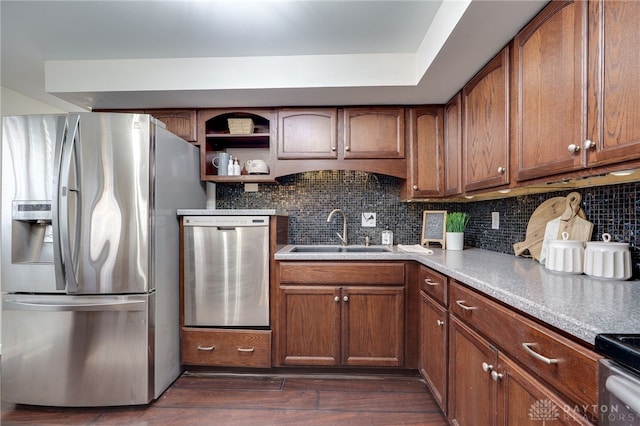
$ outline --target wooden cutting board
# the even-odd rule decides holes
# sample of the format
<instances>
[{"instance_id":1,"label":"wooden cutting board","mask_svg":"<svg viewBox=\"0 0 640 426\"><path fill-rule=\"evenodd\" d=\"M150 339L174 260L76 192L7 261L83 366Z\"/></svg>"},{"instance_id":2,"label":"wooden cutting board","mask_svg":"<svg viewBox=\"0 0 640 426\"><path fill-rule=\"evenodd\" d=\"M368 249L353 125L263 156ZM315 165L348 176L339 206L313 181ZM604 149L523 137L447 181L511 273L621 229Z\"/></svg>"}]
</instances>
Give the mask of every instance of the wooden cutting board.
<instances>
[{"instance_id":1,"label":"wooden cutting board","mask_svg":"<svg viewBox=\"0 0 640 426\"><path fill-rule=\"evenodd\" d=\"M535 259L539 261L546 228L548 222L556 218L560 217L565 210L567 205L567 197L554 197L545 201L538 206L533 213L528 223L525 237L525 241L517 243L513 245L515 256L521 255L527 251ZM584 212L580 209L576 217L585 218Z\"/></svg>"}]
</instances>

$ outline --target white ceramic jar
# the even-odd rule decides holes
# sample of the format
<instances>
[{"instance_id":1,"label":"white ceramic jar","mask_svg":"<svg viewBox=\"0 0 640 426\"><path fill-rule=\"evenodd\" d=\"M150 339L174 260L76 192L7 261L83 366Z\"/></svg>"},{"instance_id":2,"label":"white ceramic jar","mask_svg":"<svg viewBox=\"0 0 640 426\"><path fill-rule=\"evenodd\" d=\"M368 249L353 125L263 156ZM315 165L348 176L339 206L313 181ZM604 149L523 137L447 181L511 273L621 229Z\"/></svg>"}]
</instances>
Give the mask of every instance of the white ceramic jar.
<instances>
[{"instance_id":1,"label":"white ceramic jar","mask_svg":"<svg viewBox=\"0 0 640 426\"><path fill-rule=\"evenodd\" d=\"M631 263L631 256L628 243L611 242L611 235L606 233L602 236L603 241L599 242L587 242L585 252L584 269L584 273L590 276L600 278L623 280L627 280L632 276Z\"/></svg>"},{"instance_id":2,"label":"white ceramic jar","mask_svg":"<svg viewBox=\"0 0 640 426\"><path fill-rule=\"evenodd\" d=\"M566 232L562 232L562 240L550 240L548 243L548 252L545 267L550 270L567 273L576 274L580 274L583 272L584 260L584 242L579 240L568 240L569 234Z\"/></svg>"}]
</instances>

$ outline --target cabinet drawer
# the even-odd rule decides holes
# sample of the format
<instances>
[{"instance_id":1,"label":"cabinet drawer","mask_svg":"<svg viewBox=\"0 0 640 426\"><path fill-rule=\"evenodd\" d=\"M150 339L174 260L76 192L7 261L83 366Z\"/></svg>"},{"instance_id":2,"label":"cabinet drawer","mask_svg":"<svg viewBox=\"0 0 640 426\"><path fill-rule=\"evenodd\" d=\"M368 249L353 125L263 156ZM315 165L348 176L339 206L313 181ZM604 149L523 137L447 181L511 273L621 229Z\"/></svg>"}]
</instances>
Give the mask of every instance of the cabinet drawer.
<instances>
[{"instance_id":1,"label":"cabinet drawer","mask_svg":"<svg viewBox=\"0 0 640 426\"><path fill-rule=\"evenodd\" d=\"M182 364L191 365L244 367L260 367L269 368L271 356L271 331L243 330L222 330L190 329L184 328L181 334L181 356Z\"/></svg>"},{"instance_id":2,"label":"cabinet drawer","mask_svg":"<svg viewBox=\"0 0 640 426\"><path fill-rule=\"evenodd\" d=\"M447 305L447 277L426 267L421 265L419 274L420 286L422 291L429 295L441 304L445 306Z\"/></svg>"},{"instance_id":3,"label":"cabinet drawer","mask_svg":"<svg viewBox=\"0 0 640 426\"><path fill-rule=\"evenodd\" d=\"M597 405L597 389L598 383L597 370L597 362L600 357L595 353L531 320L453 281L450 286L451 312L483 334L504 352L577 404L593 407Z\"/></svg>"},{"instance_id":4,"label":"cabinet drawer","mask_svg":"<svg viewBox=\"0 0 640 426\"><path fill-rule=\"evenodd\" d=\"M280 262L280 283L293 284L338 284L395 285L405 285L404 262L352 262L338 261L336 262Z\"/></svg>"}]
</instances>

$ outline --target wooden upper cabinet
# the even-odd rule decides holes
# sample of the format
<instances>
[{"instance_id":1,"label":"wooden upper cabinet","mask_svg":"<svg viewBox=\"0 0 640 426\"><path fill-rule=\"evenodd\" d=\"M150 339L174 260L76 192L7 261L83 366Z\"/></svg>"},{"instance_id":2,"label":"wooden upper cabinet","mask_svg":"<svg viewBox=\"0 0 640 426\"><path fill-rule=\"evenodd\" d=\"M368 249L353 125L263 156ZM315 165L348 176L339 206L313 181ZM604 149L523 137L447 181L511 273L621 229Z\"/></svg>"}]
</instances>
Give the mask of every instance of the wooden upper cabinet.
<instances>
[{"instance_id":1,"label":"wooden upper cabinet","mask_svg":"<svg viewBox=\"0 0 640 426\"><path fill-rule=\"evenodd\" d=\"M586 65L586 18L587 2L553 1L513 39L513 106L514 146L517 152L516 178L520 181L580 169L586 165L580 148L586 137L586 76L584 72Z\"/></svg>"},{"instance_id":2,"label":"wooden upper cabinet","mask_svg":"<svg viewBox=\"0 0 640 426\"><path fill-rule=\"evenodd\" d=\"M165 124L168 130L177 135L190 142L197 142L197 114L195 109L171 109L169 110L145 110L145 112L150 114Z\"/></svg>"},{"instance_id":3,"label":"wooden upper cabinet","mask_svg":"<svg viewBox=\"0 0 640 426\"><path fill-rule=\"evenodd\" d=\"M441 197L444 193L443 177L444 173L443 160L443 111L441 107L425 107L408 109L408 135L410 153L409 170L409 181L406 186L407 199L430 197Z\"/></svg>"},{"instance_id":4,"label":"wooden upper cabinet","mask_svg":"<svg viewBox=\"0 0 640 426\"><path fill-rule=\"evenodd\" d=\"M405 133L404 108L386 107L365 107L361 108L344 108L343 142L345 159L400 159L405 157Z\"/></svg>"},{"instance_id":5,"label":"wooden upper cabinet","mask_svg":"<svg viewBox=\"0 0 640 426\"><path fill-rule=\"evenodd\" d=\"M640 159L640 56L637 47L640 43L640 2L630 1L599 0L589 2L589 84L588 135L593 144L587 151L589 165L595 166Z\"/></svg>"},{"instance_id":6,"label":"wooden upper cabinet","mask_svg":"<svg viewBox=\"0 0 640 426\"><path fill-rule=\"evenodd\" d=\"M313 158L334 159L338 158L337 141L337 109L284 109L278 110L278 159L296 159Z\"/></svg>"},{"instance_id":7,"label":"wooden upper cabinet","mask_svg":"<svg viewBox=\"0 0 640 426\"><path fill-rule=\"evenodd\" d=\"M450 196L459 195L462 191L462 111L461 93L457 93L444 107L444 196Z\"/></svg>"},{"instance_id":8,"label":"wooden upper cabinet","mask_svg":"<svg viewBox=\"0 0 640 426\"><path fill-rule=\"evenodd\" d=\"M509 50L507 46L483 68L463 89L463 119L464 191L471 191L501 186L509 183L509 119L508 115L509 97Z\"/></svg>"}]
</instances>

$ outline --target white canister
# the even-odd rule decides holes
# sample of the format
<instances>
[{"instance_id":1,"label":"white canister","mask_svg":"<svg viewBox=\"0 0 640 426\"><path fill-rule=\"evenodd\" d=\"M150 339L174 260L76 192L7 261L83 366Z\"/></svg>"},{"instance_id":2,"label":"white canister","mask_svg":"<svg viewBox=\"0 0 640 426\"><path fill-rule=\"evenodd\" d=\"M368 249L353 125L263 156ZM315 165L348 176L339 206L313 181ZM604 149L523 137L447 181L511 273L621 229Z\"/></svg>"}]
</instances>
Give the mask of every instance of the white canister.
<instances>
[{"instance_id":1,"label":"white canister","mask_svg":"<svg viewBox=\"0 0 640 426\"><path fill-rule=\"evenodd\" d=\"M549 240L548 245L548 252L545 267L550 270L567 273L576 274L580 274L583 272L584 260L584 242L579 240L568 240L569 235L566 231L562 233L562 240Z\"/></svg>"},{"instance_id":2,"label":"white canister","mask_svg":"<svg viewBox=\"0 0 640 426\"><path fill-rule=\"evenodd\" d=\"M603 242L587 242L585 252L584 273L593 277L610 279L627 280L632 276L631 265L631 256L628 243L611 242L611 235L606 233L602 235Z\"/></svg>"}]
</instances>

